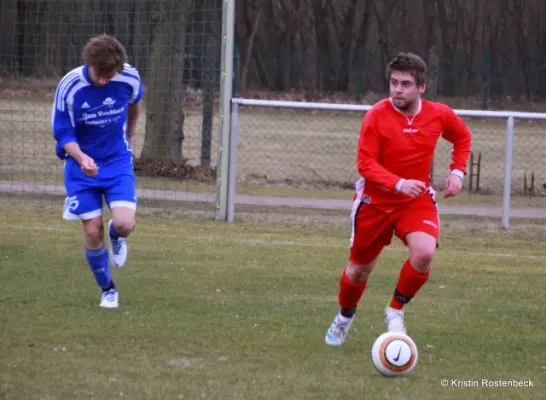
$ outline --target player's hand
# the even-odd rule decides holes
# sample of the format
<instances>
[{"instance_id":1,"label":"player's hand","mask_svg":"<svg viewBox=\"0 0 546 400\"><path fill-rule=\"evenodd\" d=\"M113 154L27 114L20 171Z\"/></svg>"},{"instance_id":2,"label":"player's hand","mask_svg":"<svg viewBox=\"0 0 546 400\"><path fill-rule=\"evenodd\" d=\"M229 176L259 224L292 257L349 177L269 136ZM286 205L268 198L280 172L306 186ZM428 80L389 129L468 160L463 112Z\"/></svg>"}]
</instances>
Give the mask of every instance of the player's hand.
<instances>
[{"instance_id":1,"label":"player's hand","mask_svg":"<svg viewBox=\"0 0 546 400\"><path fill-rule=\"evenodd\" d=\"M458 175L451 173L445 180L443 194L444 192L444 198L454 197L462 192L463 181Z\"/></svg>"},{"instance_id":2,"label":"player's hand","mask_svg":"<svg viewBox=\"0 0 546 400\"><path fill-rule=\"evenodd\" d=\"M408 179L403 181L400 188L400 192L408 196L413 198L418 196L422 194L422 193L428 189L425 183L418 180Z\"/></svg>"},{"instance_id":3,"label":"player's hand","mask_svg":"<svg viewBox=\"0 0 546 400\"><path fill-rule=\"evenodd\" d=\"M81 168L85 175L90 176L94 176L98 174L98 169L99 169L95 162L92 158L88 156L84 156L82 159L81 164Z\"/></svg>"}]
</instances>

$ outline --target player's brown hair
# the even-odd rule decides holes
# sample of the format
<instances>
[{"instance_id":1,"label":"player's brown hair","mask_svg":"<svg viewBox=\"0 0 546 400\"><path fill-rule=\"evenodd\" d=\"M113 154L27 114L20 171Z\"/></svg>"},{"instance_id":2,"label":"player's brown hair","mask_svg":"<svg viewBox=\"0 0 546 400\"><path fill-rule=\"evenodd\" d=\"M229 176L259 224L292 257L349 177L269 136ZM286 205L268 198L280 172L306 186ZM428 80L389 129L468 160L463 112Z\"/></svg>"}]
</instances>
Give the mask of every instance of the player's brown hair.
<instances>
[{"instance_id":1,"label":"player's brown hair","mask_svg":"<svg viewBox=\"0 0 546 400\"><path fill-rule=\"evenodd\" d=\"M395 57L391 60L387 66L387 79L390 80L391 74L394 71L406 72L411 74L415 78L417 86L419 86L426 82L427 66L423 59L417 55L413 53L408 52L406 53L400 53Z\"/></svg>"},{"instance_id":2,"label":"player's brown hair","mask_svg":"<svg viewBox=\"0 0 546 400\"><path fill-rule=\"evenodd\" d=\"M105 34L90 38L84 47L82 57L85 64L92 67L98 75L109 75L113 73L121 72L123 70L123 66L127 59L126 51L124 47L115 37Z\"/></svg>"}]
</instances>

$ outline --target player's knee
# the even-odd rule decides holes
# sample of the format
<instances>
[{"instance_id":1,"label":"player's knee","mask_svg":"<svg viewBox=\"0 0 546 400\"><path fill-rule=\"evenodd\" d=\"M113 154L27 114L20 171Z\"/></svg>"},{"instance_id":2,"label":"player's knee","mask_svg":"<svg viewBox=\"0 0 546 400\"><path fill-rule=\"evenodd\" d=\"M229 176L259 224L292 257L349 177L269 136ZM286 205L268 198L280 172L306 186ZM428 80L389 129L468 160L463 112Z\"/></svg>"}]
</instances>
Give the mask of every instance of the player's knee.
<instances>
[{"instance_id":1,"label":"player's knee","mask_svg":"<svg viewBox=\"0 0 546 400\"><path fill-rule=\"evenodd\" d=\"M375 262L373 262L366 264L356 264L349 262L346 267L346 273L349 279L354 282L361 282L367 280L373 269Z\"/></svg>"},{"instance_id":2,"label":"player's knee","mask_svg":"<svg viewBox=\"0 0 546 400\"><path fill-rule=\"evenodd\" d=\"M133 230L135 226L135 222L133 218L132 220L114 221L114 228L116 232L119 236L124 237L128 236Z\"/></svg>"},{"instance_id":3,"label":"player's knee","mask_svg":"<svg viewBox=\"0 0 546 400\"><path fill-rule=\"evenodd\" d=\"M98 248L103 243L104 237L104 228L102 224L94 223L89 223L84 226L84 233L86 245L90 248Z\"/></svg>"},{"instance_id":4,"label":"player's knee","mask_svg":"<svg viewBox=\"0 0 546 400\"><path fill-rule=\"evenodd\" d=\"M434 257L435 253L435 246L430 246L425 245L421 246L416 246L410 249L410 261L417 270L421 272L426 272L430 266Z\"/></svg>"}]
</instances>

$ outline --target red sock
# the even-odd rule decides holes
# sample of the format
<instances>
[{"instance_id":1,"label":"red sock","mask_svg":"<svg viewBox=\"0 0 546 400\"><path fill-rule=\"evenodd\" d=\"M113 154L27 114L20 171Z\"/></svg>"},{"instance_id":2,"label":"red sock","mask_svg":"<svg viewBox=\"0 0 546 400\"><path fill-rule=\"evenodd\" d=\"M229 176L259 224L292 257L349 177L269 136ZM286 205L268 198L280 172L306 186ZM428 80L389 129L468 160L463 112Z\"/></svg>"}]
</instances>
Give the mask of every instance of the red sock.
<instances>
[{"instance_id":1,"label":"red sock","mask_svg":"<svg viewBox=\"0 0 546 400\"><path fill-rule=\"evenodd\" d=\"M367 280L360 282L354 282L348 277L346 273L346 269L344 269L340 280L340 288L338 296L339 304L342 309L352 310L356 308L366 288Z\"/></svg>"},{"instance_id":2,"label":"red sock","mask_svg":"<svg viewBox=\"0 0 546 400\"><path fill-rule=\"evenodd\" d=\"M430 270L424 273L417 271L412 265L409 258L404 264L400 272L399 278L390 306L395 309L402 309L416 294L423 285L428 279Z\"/></svg>"}]
</instances>

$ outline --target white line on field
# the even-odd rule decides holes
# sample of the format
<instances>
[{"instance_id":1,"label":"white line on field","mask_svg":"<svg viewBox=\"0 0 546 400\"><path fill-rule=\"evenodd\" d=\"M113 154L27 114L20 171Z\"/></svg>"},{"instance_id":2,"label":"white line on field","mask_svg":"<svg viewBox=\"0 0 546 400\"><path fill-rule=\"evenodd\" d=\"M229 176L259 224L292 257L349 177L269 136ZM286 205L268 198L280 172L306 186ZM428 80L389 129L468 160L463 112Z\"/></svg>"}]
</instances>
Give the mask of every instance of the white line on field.
<instances>
[{"instance_id":1,"label":"white line on field","mask_svg":"<svg viewBox=\"0 0 546 400\"><path fill-rule=\"evenodd\" d=\"M242 245L292 246L307 247L340 248L340 246L333 244L325 244L309 242L284 241L278 240L242 239L221 237L199 236L194 236L183 239L188 241L199 242L232 243ZM534 259L535 260L546 259L546 256L532 255L523 255L511 253L486 252L459 250L445 250L440 248L439 252L446 254L451 254L469 256L479 256L503 258ZM33 226L32 229L39 231L72 232L74 230L58 227ZM170 234L166 234L161 232L139 231L146 236L150 236L166 238L180 238L180 235ZM403 247L386 247L385 250L395 252L407 252L407 249ZM30 226L16 225L10 225L8 224L4 226L14 229L21 229L28 230Z\"/></svg>"}]
</instances>

